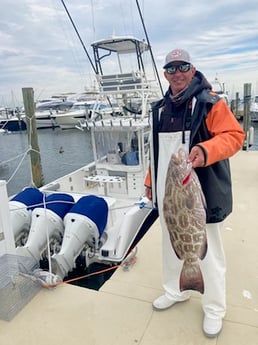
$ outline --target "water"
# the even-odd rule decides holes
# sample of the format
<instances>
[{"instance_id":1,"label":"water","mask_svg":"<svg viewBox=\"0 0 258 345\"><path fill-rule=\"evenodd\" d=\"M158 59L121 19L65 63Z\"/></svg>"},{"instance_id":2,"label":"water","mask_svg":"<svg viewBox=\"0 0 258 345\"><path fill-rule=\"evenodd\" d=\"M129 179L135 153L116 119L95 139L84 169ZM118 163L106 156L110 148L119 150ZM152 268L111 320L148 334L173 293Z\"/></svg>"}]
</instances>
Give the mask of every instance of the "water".
<instances>
[{"instance_id":1,"label":"water","mask_svg":"<svg viewBox=\"0 0 258 345\"><path fill-rule=\"evenodd\" d=\"M47 183L80 167L91 162L93 159L90 131L82 132L76 129L66 130L58 129L46 129L38 130L38 140L40 152L44 183ZM8 195L12 195L18 192L25 186L31 185L30 158L26 153L28 149L28 140L27 131L17 132L9 134L0 135L0 179L8 181L7 187Z\"/></svg>"},{"instance_id":2,"label":"water","mask_svg":"<svg viewBox=\"0 0 258 345\"><path fill-rule=\"evenodd\" d=\"M58 129L46 129L38 130L38 141L40 150L43 173L44 183L47 183L80 167L91 162L93 158L90 132L86 131L82 132L76 129L64 130ZM7 187L8 195L12 195L18 192L25 186L31 185L30 161L29 157L26 153L28 149L28 137L26 131L18 133L18 132L8 134L0 135L0 179L8 181ZM251 124L254 128L254 144L248 150L258 150L258 121Z\"/></svg>"}]
</instances>

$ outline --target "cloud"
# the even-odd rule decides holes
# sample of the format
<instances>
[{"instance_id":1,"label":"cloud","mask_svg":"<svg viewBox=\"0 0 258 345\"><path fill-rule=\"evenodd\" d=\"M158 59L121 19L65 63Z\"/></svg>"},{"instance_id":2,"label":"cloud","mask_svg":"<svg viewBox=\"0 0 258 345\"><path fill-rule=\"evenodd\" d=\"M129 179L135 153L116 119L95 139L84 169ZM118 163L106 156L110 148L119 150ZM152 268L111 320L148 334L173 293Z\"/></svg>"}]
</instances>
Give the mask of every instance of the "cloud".
<instances>
[{"instance_id":1,"label":"cloud","mask_svg":"<svg viewBox=\"0 0 258 345\"><path fill-rule=\"evenodd\" d=\"M258 46L257 38L258 24L253 15L258 12L258 5L257 0L250 0L246 2L235 0L208 2L203 0L195 1L177 1L160 0L156 1L144 0L138 0L152 48L156 63L162 79L163 72L162 68L166 54L175 47L183 47L191 53L194 63L210 80L216 76L224 81L230 92L241 91L244 83L251 82L253 87L253 93L257 92ZM95 80L91 66L61 1L57 0L25 0L21 2L14 0L1 0L0 36L0 67L1 71L0 88L0 98L2 103L10 102L12 92L16 93L16 98L21 101L21 88L31 86L40 94L46 96L59 92L74 91L78 92L93 84ZM135 0L67 0L65 3L89 54L92 58L91 42L112 35L133 35L139 38L146 38Z\"/></svg>"}]
</instances>

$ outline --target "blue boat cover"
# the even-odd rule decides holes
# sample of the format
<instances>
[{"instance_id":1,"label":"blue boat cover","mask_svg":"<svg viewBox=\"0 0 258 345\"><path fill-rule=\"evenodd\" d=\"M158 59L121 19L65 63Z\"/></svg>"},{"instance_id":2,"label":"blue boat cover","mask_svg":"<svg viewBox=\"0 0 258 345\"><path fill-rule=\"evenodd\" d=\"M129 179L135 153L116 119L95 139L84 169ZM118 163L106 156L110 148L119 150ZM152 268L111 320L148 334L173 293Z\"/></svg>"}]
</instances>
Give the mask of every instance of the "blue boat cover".
<instances>
[{"instance_id":1,"label":"blue boat cover","mask_svg":"<svg viewBox=\"0 0 258 345\"><path fill-rule=\"evenodd\" d=\"M75 213L83 215L87 217L93 221L96 225L98 229L99 233L100 237L101 236L105 228L107 223L108 211L108 207L107 203L103 198L93 195L89 195L87 196L81 197L74 205L70 210L69 213Z\"/></svg>"},{"instance_id":2,"label":"blue boat cover","mask_svg":"<svg viewBox=\"0 0 258 345\"><path fill-rule=\"evenodd\" d=\"M55 193L48 195L45 200L46 204L46 208L52 211L58 215L59 217L63 219L67 212L70 210L74 203L74 200L72 196L68 194L62 193ZM44 205L40 206L44 208Z\"/></svg>"},{"instance_id":3,"label":"blue boat cover","mask_svg":"<svg viewBox=\"0 0 258 345\"><path fill-rule=\"evenodd\" d=\"M31 209L32 210L40 204L42 203L43 199L43 194L40 190L36 188L35 188L30 187L26 188L11 199L10 201L15 201L20 202L29 207L26 208L29 210Z\"/></svg>"}]
</instances>

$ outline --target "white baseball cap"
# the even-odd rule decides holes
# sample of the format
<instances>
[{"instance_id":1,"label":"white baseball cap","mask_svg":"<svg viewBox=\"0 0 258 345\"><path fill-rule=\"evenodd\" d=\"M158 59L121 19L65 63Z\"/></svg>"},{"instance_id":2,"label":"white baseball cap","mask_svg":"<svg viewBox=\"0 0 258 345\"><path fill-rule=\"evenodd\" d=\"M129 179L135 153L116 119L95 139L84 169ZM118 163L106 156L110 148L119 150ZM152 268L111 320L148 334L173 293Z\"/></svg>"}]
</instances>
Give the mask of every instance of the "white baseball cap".
<instances>
[{"instance_id":1,"label":"white baseball cap","mask_svg":"<svg viewBox=\"0 0 258 345\"><path fill-rule=\"evenodd\" d=\"M180 61L188 63L191 63L191 59L189 54L186 50L182 49L175 49L173 50L167 54L165 61L165 64L163 68L167 68L171 66L169 65L173 65L171 64L176 61Z\"/></svg>"}]
</instances>

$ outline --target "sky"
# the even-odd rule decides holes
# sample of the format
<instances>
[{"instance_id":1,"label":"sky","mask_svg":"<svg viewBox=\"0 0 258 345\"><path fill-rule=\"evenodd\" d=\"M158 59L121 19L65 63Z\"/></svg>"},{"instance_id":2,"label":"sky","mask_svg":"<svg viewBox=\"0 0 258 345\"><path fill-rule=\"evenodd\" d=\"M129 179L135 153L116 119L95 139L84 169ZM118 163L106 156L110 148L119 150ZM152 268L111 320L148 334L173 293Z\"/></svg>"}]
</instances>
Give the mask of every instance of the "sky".
<instances>
[{"instance_id":1,"label":"sky","mask_svg":"<svg viewBox=\"0 0 258 345\"><path fill-rule=\"evenodd\" d=\"M244 83L251 83L252 95L258 94L258 0L219 0L215 1L199 0L138 0L150 44L163 87L168 88L163 75L163 67L166 54L174 48L185 48L191 55L194 66L199 70L211 81L216 77L223 83L230 97L234 97L237 91L242 95ZM22 88L33 87L35 100L43 99L55 94L69 92L81 92L95 84L95 78L89 61L64 8L62 0L1 0L0 33L0 106L16 106L22 104ZM66 0L64 2L87 50L88 54L92 57L91 42L114 35L132 35L138 38L146 38L136 0Z\"/></svg>"}]
</instances>

